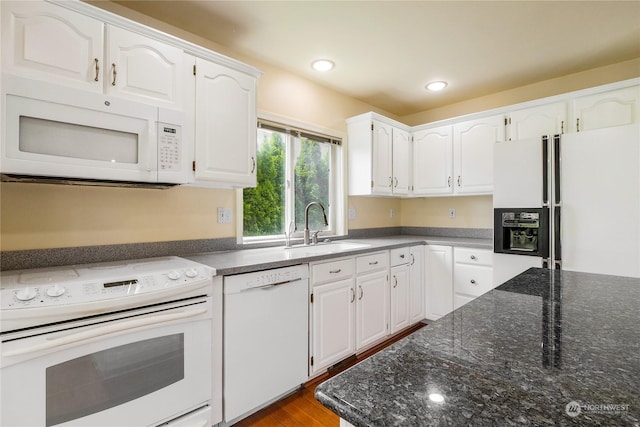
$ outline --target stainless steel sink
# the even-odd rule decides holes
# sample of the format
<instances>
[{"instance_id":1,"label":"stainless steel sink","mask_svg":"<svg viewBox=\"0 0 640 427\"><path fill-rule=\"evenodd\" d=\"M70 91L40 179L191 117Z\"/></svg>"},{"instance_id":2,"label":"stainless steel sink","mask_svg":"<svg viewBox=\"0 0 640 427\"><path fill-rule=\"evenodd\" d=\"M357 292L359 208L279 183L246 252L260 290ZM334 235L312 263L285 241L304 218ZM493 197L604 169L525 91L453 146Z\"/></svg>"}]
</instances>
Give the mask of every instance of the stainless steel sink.
<instances>
[{"instance_id":1,"label":"stainless steel sink","mask_svg":"<svg viewBox=\"0 0 640 427\"><path fill-rule=\"evenodd\" d=\"M283 249L288 252L293 256L308 256L329 254L343 252L341 251L355 250L370 247L369 244L350 242L345 242L338 241L334 242L325 242L312 245L296 245L288 248L286 247Z\"/></svg>"}]
</instances>

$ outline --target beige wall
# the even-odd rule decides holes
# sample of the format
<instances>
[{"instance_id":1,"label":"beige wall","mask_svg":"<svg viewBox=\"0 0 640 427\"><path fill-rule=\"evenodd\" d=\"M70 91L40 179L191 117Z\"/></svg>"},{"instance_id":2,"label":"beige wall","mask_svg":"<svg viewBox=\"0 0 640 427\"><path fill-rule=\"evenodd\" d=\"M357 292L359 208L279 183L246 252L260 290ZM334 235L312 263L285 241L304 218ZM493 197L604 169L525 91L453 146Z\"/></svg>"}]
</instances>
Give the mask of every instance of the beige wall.
<instances>
[{"instance_id":1,"label":"beige wall","mask_svg":"<svg viewBox=\"0 0 640 427\"><path fill-rule=\"evenodd\" d=\"M57 185L2 183L0 187L0 250L13 250L229 237L235 236L235 224L219 225L216 221L218 207L235 207L235 191L181 187L163 190L63 186ZM237 55L211 42L184 31L128 10L116 4L100 2L103 7L148 25L248 63L264 71L258 85L258 110L344 133L346 129L345 118L369 111L375 111L413 125L559 93L580 88L639 76L639 60L591 71L426 112L401 118L255 60ZM348 224L351 229L399 226L468 227L491 228L491 197L429 198L406 200L383 198L350 197L347 205L356 209L357 217ZM457 209L455 221L448 218L449 206ZM396 214L390 218L391 208Z\"/></svg>"}]
</instances>

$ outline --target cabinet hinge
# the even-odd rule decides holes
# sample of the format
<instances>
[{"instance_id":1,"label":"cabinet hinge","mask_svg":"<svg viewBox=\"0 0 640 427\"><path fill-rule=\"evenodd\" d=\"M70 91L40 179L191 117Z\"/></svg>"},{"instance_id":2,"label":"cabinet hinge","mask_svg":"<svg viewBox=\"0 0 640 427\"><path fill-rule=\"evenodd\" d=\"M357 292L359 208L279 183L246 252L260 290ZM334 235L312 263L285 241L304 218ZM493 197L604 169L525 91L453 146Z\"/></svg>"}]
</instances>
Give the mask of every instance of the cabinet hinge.
<instances>
[{"instance_id":1,"label":"cabinet hinge","mask_svg":"<svg viewBox=\"0 0 640 427\"><path fill-rule=\"evenodd\" d=\"M371 180L371 188L375 187L374 186L374 182L375 181Z\"/></svg>"},{"instance_id":2,"label":"cabinet hinge","mask_svg":"<svg viewBox=\"0 0 640 427\"><path fill-rule=\"evenodd\" d=\"M374 125L372 122L371 127L371 131L375 130L374 129Z\"/></svg>"},{"instance_id":3,"label":"cabinet hinge","mask_svg":"<svg viewBox=\"0 0 640 427\"><path fill-rule=\"evenodd\" d=\"M507 126L509 124L510 118L505 117L504 121L504 125Z\"/></svg>"},{"instance_id":4,"label":"cabinet hinge","mask_svg":"<svg viewBox=\"0 0 640 427\"><path fill-rule=\"evenodd\" d=\"M310 297L310 303L313 303L314 301L314 294L311 294Z\"/></svg>"},{"instance_id":5,"label":"cabinet hinge","mask_svg":"<svg viewBox=\"0 0 640 427\"><path fill-rule=\"evenodd\" d=\"M314 364L314 359L313 355L310 359L310 365L313 366Z\"/></svg>"},{"instance_id":6,"label":"cabinet hinge","mask_svg":"<svg viewBox=\"0 0 640 427\"><path fill-rule=\"evenodd\" d=\"M192 163L192 171L195 172L196 170L196 163L194 160Z\"/></svg>"},{"instance_id":7,"label":"cabinet hinge","mask_svg":"<svg viewBox=\"0 0 640 427\"><path fill-rule=\"evenodd\" d=\"M194 63L193 68L193 74L195 77L196 73L196 66Z\"/></svg>"}]
</instances>

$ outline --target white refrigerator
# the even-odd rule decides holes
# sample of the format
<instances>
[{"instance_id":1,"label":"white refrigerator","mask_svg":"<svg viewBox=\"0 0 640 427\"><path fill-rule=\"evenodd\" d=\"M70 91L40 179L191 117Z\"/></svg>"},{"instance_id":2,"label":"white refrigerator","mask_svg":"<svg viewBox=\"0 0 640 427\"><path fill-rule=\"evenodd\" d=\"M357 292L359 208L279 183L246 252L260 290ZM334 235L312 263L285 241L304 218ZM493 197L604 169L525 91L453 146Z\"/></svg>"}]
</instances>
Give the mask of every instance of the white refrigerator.
<instances>
[{"instance_id":1,"label":"white refrigerator","mask_svg":"<svg viewBox=\"0 0 640 427\"><path fill-rule=\"evenodd\" d=\"M494 275L496 286L532 266L623 276L640 277L640 125L630 125L557 135L552 135L534 139L500 142L494 146L494 185L493 206L495 212L505 209L539 208L548 211L548 227L539 233L548 233L548 261L539 256L529 256L526 252L505 250L494 245ZM502 224L495 216L494 237L501 233Z\"/></svg>"}]
</instances>

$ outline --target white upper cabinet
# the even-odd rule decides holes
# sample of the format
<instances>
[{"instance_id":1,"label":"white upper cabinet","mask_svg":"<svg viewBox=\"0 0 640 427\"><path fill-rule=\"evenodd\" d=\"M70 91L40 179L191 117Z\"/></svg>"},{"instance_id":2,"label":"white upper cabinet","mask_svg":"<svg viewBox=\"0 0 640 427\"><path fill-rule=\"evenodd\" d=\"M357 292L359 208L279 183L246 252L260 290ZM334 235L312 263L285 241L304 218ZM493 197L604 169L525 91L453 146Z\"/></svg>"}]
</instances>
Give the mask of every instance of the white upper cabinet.
<instances>
[{"instance_id":1,"label":"white upper cabinet","mask_svg":"<svg viewBox=\"0 0 640 427\"><path fill-rule=\"evenodd\" d=\"M98 93L103 91L103 79L104 59L103 48L104 23L98 20L50 3L29 1L1 1L0 5L2 18L2 72L74 87Z\"/></svg>"},{"instance_id":2,"label":"white upper cabinet","mask_svg":"<svg viewBox=\"0 0 640 427\"><path fill-rule=\"evenodd\" d=\"M185 102L185 82L191 75L191 67L185 67L185 58L182 50L145 36L107 24L106 28L107 40L107 53L104 69L104 87L107 94L167 107L182 110Z\"/></svg>"},{"instance_id":3,"label":"white upper cabinet","mask_svg":"<svg viewBox=\"0 0 640 427\"><path fill-rule=\"evenodd\" d=\"M508 140L513 141L532 138L538 138L544 135L562 134L568 131L567 112L567 103L563 102L549 104L510 112L508 120Z\"/></svg>"},{"instance_id":4,"label":"white upper cabinet","mask_svg":"<svg viewBox=\"0 0 640 427\"><path fill-rule=\"evenodd\" d=\"M405 126L373 113L366 113L347 120L348 126L349 195L407 195L410 187L409 161L410 155L410 134Z\"/></svg>"},{"instance_id":5,"label":"white upper cabinet","mask_svg":"<svg viewBox=\"0 0 640 427\"><path fill-rule=\"evenodd\" d=\"M410 182L410 162L411 150L410 133L404 129L393 128L392 160L393 188L393 194L401 195L405 195L409 194Z\"/></svg>"},{"instance_id":6,"label":"white upper cabinet","mask_svg":"<svg viewBox=\"0 0 640 427\"><path fill-rule=\"evenodd\" d=\"M572 101L572 110L571 131L577 131L577 132L609 127L640 123L640 86L633 86L627 88L610 91L577 98Z\"/></svg>"},{"instance_id":7,"label":"white upper cabinet","mask_svg":"<svg viewBox=\"0 0 640 427\"><path fill-rule=\"evenodd\" d=\"M440 127L416 131L413 135L413 195L421 195L451 194L453 190L453 147L452 126L442 126Z\"/></svg>"},{"instance_id":8,"label":"white upper cabinet","mask_svg":"<svg viewBox=\"0 0 640 427\"><path fill-rule=\"evenodd\" d=\"M257 77L215 63L197 58L196 63L195 106L195 184L229 187L255 187L257 162L256 153L257 124L256 105L256 95Z\"/></svg>"},{"instance_id":9,"label":"white upper cabinet","mask_svg":"<svg viewBox=\"0 0 640 427\"><path fill-rule=\"evenodd\" d=\"M505 116L501 114L454 124L453 129L453 143L454 153L453 157L454 169L454 194L490 194L493 190L493 147L496 141L504 141L505 133Z\"/></svg>"},{"instance_id":10,"label":"white upper cabinet","mask_svg":"<svg viewBox=\"0 0 640 427\"><path fill-rule=\"evenodd\" d=\"M96 19L54 4L43 2L2 2L2 49L3 71L25 77L73 87L78 89L120 97L155 105L181 110L184 105L184 84L190 70L183 68L184 55L181 49L125 29L104 23Z\"/></svg>"}]
</instances>

